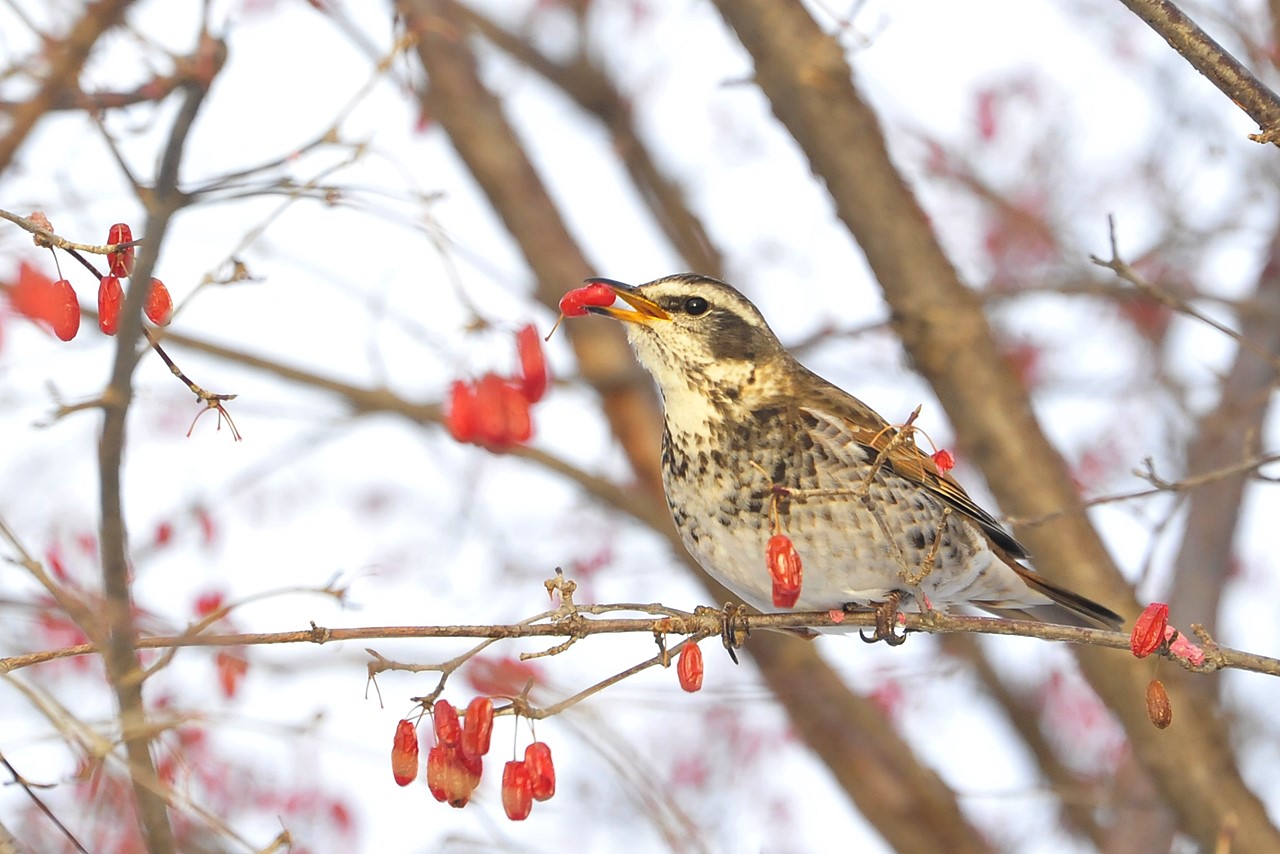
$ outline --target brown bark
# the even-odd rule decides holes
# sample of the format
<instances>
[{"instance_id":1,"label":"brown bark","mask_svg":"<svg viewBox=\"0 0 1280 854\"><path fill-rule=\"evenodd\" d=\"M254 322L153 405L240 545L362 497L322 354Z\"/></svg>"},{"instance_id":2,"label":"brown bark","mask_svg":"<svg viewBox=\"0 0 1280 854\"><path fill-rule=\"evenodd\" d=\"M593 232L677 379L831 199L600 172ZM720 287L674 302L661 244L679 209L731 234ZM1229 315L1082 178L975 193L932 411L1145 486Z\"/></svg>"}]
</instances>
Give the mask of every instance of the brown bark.
<instances>
[{"instance_id":1,"label":"brown bark","mask_svg":"<svg viewBox=\"0 0 1280 854\"><path fill-rule=\"evenodd\" d=\"M1026 394L1002 358L977 297L962 284L929 227L928 220L890 158L878 119L853 86L852 72L838 43L819 28L802 6L764 0L717 0L717 6L755 61L757 79L778 117L807 154L813 171L827 183L841 217L864 250L892 308L895 325L920 371L927 377L1005 510L1018 515L1037 515L1076 506L1077 498L1067 469L1036 423ZM1177 722L1176 737L1150 727L1142 699L1151 668L1122 655L1085 649L1078 656L1090 682L1124 724L1136 752L1185 830L1210 849L1224 827L1234 824L1238 850L1280 850L1280 837L1258 799L1244 786L1220 721L1176 677L1168 680ZM1019 532L1047 575L1130 615L1135 609L1132 593L1083 512L1058 517L1050 524Z\"/></svg>"}]
</instances>

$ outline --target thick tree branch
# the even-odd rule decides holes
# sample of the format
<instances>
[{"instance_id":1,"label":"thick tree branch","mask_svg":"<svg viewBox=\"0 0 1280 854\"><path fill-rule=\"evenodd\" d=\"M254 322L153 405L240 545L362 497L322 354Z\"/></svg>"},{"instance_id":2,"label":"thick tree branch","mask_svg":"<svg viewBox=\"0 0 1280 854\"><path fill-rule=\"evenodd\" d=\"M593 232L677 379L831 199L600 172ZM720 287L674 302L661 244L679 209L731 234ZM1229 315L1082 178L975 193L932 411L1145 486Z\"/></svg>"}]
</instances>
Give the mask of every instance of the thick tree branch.
<instances>
[{"instance_id":1,"label":"thick tree branch","mask_svg":"<svg viewBox=\"0 0 1280 854\"><path fill-rule=\"evenodd\" d=\"M152 785L157 776L150 748L150 733L142 693L144 677L135 648L137 633L133 612L127 542L122 496L122 466L126 440L127 413L133 396L132 376L139 356L134 344L142 333L142 308L148 294L148 287L131 287L125 300L111 378L102 398L104 417L99 449L101 521L100 544L108 644L103 656L109 680L116 694L122 741L126 749L142 838L150 854L165 854L176 850L166 799ZM208 89L192 84L183 89L184 99L172 128L153 190L148 196L148 216L144 232L147 237L132 277L134 282L149 282L171 219L184 203L177 186L179 169L186 139Z\"/></svg>"},{"instance_id":2,"label":"thick tree branch","mask_svg":"<svg viewBox=\"0 0 1280 854\"><path fill-rule=\"evenodd\" d=\"M1142 19L1176 51L1256 122L1263 132L1249 137L1259 142L1275 142L1280 140L1280 98L1169 0L1119 0Z\"/></svg>"}]
</instances>

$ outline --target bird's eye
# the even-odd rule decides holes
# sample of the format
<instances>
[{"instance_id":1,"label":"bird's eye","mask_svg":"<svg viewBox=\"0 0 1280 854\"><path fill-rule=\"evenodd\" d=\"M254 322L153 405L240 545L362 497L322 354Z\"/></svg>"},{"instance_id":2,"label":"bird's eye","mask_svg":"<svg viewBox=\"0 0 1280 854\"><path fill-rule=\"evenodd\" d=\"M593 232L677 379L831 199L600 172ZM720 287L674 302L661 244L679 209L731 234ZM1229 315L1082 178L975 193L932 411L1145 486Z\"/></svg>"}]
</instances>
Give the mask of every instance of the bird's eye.
<instances>
[{"instance_id":1,"label":"bird's eye","mask_svg":"<svg viewBox=\"0 0 1280 854\"><path fill-rule=\"evenodd\" d=\"M697 316L703 314L710 308L710 303L704 298L695 296L687 298L684 302L683 307L685 312L690 315Z\"/></svg>"}]
</instances>

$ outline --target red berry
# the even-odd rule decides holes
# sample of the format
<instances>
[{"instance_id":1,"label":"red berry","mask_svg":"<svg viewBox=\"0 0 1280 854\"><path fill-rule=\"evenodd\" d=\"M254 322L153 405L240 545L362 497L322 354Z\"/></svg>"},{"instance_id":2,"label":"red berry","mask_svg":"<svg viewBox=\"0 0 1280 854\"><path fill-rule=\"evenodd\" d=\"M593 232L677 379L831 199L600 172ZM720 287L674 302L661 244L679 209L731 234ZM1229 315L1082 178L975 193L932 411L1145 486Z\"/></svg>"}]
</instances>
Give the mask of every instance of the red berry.
<instances>
[{"instance_id":1,"label":"red berry","mask_svg":"<svg viewBox=\"0 0 1280 854\"><path fill-rule=\"evenodd\" d=\"M461 749L464 754L479 757L488 753L490 747L494 713L493 701L487 697L477 697L469 703L466 711L461 739Z\"/></svg>"},{"instance_id":2,"label":"red berry","mask_svg":"<svg viewBox=\"0 0 1280 854\"><path fill-rule=\"evenodd\" d=\"M55 290L53 280L36 268L23 261L19 264L18 278L10 293L10 301L15 311L33 320L52 322L59 300Z\"/></svg>"},{"instance_id":3,"label":"red berry","mask_svg":"<svg viewBox=\"0 0 1280 854\"><path fill-rule=\"evenodd\" d=\"M1155 651L1164 642L1169 612L1168 605L1163 603L1150 603L1136 620L1131 633L1131 651L1136 658L1143 658Z\"/></svg>"},{"instance_id":4,"label":"red berry","mask_svg":"<svg viewBox=\"0 0 1280 854\"><path fill-rule=\"evenodd\" d=\"M479 784L482 776L483 762L482 756L467 754L460 747L451 749L454 760L461 771L468 788L468 793L474 790Z\"/></svg>"},{"instance_id":5,"label":"red berry","mask_svg":"<svg viewBox=\"0 0 1280 854\"><path fill-rule=\"evenodd\" d=\"M609 286L595 281L583 287L572 290L564 295L560 301L559 306L562 313L567 317L583 316L587 313L586 306L610 306L616 301L616 292Z\"/></svg>"},{"instance_id":6,"label":"red berry","mask_svg":"<svg viewBox=\"0 0 1280 854\"><path fill-rule=\"evenodd\" d=\"M457 379L450 386L449 407L445 417L445 424L451 436L458 442L471 442L475 440L477 428L477 410L475 389L468 383Z\"/></svg>"},{"instance_id":7,"label":"red berry","mask_svg":"<svg viewBox=\"0 0 1280 854\"><path fill-rule=\"evenodd\" d=\"M677 673L680 685L687 692L696 692L702 687L704 671L703 655L698 644L689 642L682 647L677 663Z\"/></svg>"},{"instance_id":8,"label":"red berry","mask_svg":"<svg viewBox=\"0 0 1280 854\"><path fill-rule=\"evenodd\" d=\"M172 299L166 287L161 280L155 278L151 279L151 287L145 305L145 315L155 324L161 326L168 324L172 315L173 309Z\"/></svg>"},{"instance_id":9,"label":"red berry","mask_svg":"<svg viewBox=\"0 0 1280 854\"><path fill-rule=\"evenodd\" d=\"M108 259L111 275L119 277L129 277L133 271L135 256L135 247L130 246L120 250L108 253ZM133 240L130 227L122 222L110 226L107 244L112 245L128 243Z\"/></svg>"},{"instance_id":10,"label":"red berry","mask_svg":"<svg viewBox=\"0 0 1280 854\"><path fill-rule=\"evenodd\" d=\"M437 700L433 706L434 730L438 743L451 748L455 748L459 745L461 736L461 728L456 710L448 700Z\"/></svg>"},{"instance_id":11,"label":"red berry","mask_svg":"<svg viewBox=\"0 0 1280 854\"><path fill-rule=\"evenodd\" d=\"M475 385L476 441L485 445L500 446L508 443L507 417L505 410L506 380L493 373L486 373Z\"/></svg>"},{"instance_id":12,"label":"red berry","mask_svg":"<svg viewBox=\"0 0 1280 854\"><path fill-rule=\"evenodd\" d=\"M80 324L80 307L73 287L67 279L59 279L53 285L55 298L54 307L54 312L51 317L53 329L58 338L64 341L71 341L78 332Z\"/></svg>"},{"instance_id":13,"label":"red berry","mask_svg":"<svg viewBox=\"0 0 1280 854\"><path fill-rule=\"evenodd\" d=\"M526 748L524 763L530 779L530 787L533 798L539 801L546 801L554 795L556 786L556 777L550 749L548 745L542 742L534 742Z\"/></svg>"},{"instance_id":14,"label":"red berry","mask_svg":"<svg viewBox=\"0 0 1280 854\"><path fill-rule=\"evenodd\" d=\"M411 783L417 777L419 762L419 746L416 729L413 723L407 720L400 720L397 726L391 755L393 775L396 783L403 787Z\"/></svg>"},{"instance_id":15,"label":"red berry","mask_svg":"<svg viewBox=\"0 0 1280 854\"><path fill-rule=\"evenodd\" d=\"M500 444L523 444L532 438L532 425L529 399L520 386L504 382L501 394L502 410L505 423L503 440Z\"/></svg>"},{"instance_id":16,"label":"red berry","mask_svg":"<svg viewBox=\"0 0 1280 854\"><path fill-rule=\"evenodd\" d=\"M427 764L427 783L432 794L439 802L446 802L456 808L462 808L467 804L474 788L470 776L464 767L457 749L438 744L429 750Z\"/></svg>"},{"instance_id":17,"label":"red berry","mask_svg":"<svg viewBox=\"0 0 1280 854\"><path fill-rule=\"evenodd\" d=\"M767 547L767 564L772 578L772 600L775 607L790 608L794 606L800 594L802 581L802 561L789 537L783 534L776 534L770 538Z\"/></svg>"},{"instance_id":18,"label":"red berry","mask_svg":"<svg viewBox=\"0 0 1280 854\"><path fill-rule=\"evenodd\" d=\"M516 334L517 347L521 368L520 386L524 396L529 403L535 403L545 395L549 381L549 375L542 347L542 342L534 325L525 325Z\"/></svg>"},{"instance_id":19,"label":"red berry","mask_svg":"<svg viewBox=\"0 0 1280 854\"><path fill-rule=\"evenodd\" d=\"M944 449L938 449L932 456L933 461L939 472L945 473L955 467L955 457L948 451Z\"/></svg>"},{"instance_id":20,"label":"red berry","mask_svg":"<svg viewBox=\"0 0 1280 854\"><path fill-rule=\"evenodd\" d=\"M429 789L436 800L443 803L447 801L448 794L444 786L447 773L448 759L447 748L437 745L429 750L427 760L427 781Z\"/></svg>"},{"instance_id":21,"label":"red berry","mask_svg":"<svg viewBox=\"0 0 1280 854\"><path fill-rule=\"evenodd\" d=\"M523 821L529 816L532 806L532 796L530 775L524 762L512 760L506 763L503 774L501 790L503 804L507 817L514 821Z\"/></svg>"},{"instance_id":22,"label":"red berry","mask_svg":"<svg viewBox=\"0 0 1280 854\"><path fill-rule=\"evenodd\" d=\"M101 279L98 294L98 320L101 331L107 335L114 335L118 332L119 316L124 297L119 278L112 274Z\"/></svg>"}]
</instances>

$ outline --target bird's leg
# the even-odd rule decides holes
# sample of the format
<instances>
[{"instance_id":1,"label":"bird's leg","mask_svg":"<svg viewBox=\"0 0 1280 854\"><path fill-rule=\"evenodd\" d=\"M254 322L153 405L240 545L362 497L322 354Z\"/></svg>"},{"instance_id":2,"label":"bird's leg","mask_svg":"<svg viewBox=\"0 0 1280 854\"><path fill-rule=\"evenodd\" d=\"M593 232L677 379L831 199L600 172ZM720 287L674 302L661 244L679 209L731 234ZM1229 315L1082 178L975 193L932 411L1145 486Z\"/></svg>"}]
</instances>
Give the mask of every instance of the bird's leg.
<instances>
[{"instance_id":1,"label":"bird's leg","mask_svg":"<svg viewBox=\"0 0 1280 854\"><path fill-rule=\"evenodd\" d=\"M923 558L917 571L906 574L903 580L911 587L918 587L923 580L935 569L945 530L948 519L952 512L952 508L943 506L943 514L930 547Z\"/></svg>"},{"instance_id":2,"label":"bird's leg","mask_svg":"<svg viewBox=\"0 0 1280 854\"><path fill-rule=\"evenodd\" d=\"M867 635L864 631L858 634L865 643L875 643L882 640L890 646L898 646L905 642L906 636L906 631L899 635L895 631L896 620L898 613L898 609L903 597L903 592L895 590L889 593L884 602L874 605L875 627L873 634Z\"/></svg>"}]
</instances>

